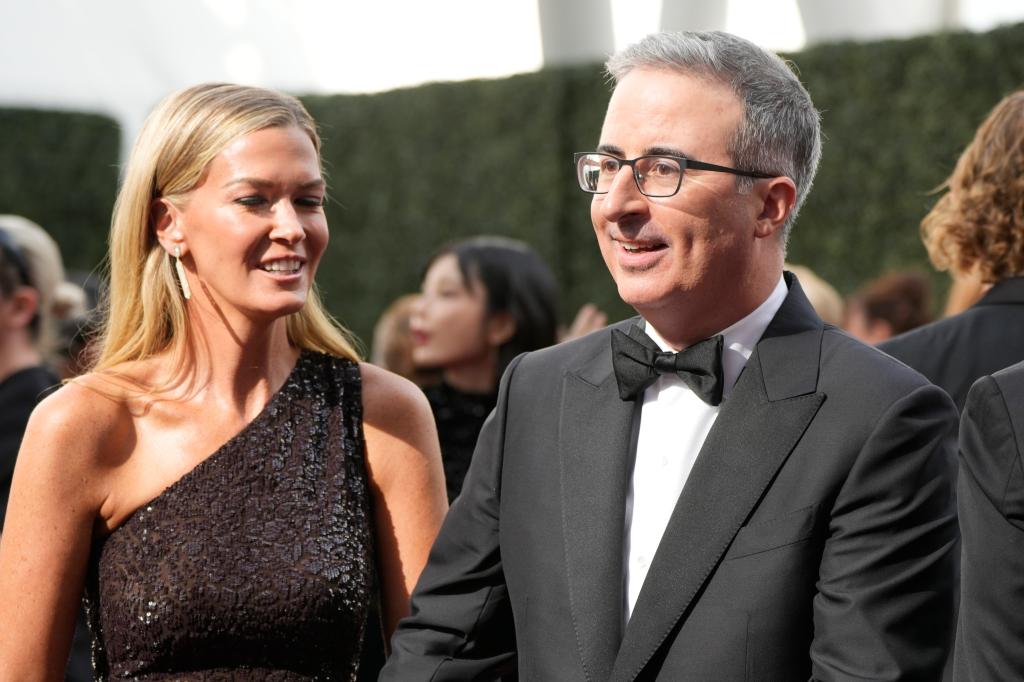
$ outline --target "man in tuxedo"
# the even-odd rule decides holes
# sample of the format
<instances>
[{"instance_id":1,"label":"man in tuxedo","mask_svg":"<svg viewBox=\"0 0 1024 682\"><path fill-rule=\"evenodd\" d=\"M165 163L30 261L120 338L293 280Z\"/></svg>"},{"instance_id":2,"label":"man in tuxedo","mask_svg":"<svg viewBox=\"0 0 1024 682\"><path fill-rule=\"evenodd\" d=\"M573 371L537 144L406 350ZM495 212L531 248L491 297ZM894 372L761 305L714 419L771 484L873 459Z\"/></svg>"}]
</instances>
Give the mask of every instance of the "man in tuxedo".
<instances>
[{"instance_id":1,"label":"man in tuxedo","mask_svg":"<svg viewBox=\"0 0 1024 682\"><path fill-rule=\"evenodd\" d=\"M798 79L778 57L724 32L652 35L608 61L615 84L596 152L576 155L580 188L593 194L591 214L597 241L621 297L641 315L580 339L516 358L502 378L497 407L483 428L463 493L452 506L413 596L412 615L400 624L382 680L488 680L515 673L522 680L655 680L934 679L941 668L952 634L953 556L958 547L952 484L954 407L944 393L901 364L822 323L783 264L787 230L811 184L820 153L819 117Z\"/></svg>"}]
</instances>

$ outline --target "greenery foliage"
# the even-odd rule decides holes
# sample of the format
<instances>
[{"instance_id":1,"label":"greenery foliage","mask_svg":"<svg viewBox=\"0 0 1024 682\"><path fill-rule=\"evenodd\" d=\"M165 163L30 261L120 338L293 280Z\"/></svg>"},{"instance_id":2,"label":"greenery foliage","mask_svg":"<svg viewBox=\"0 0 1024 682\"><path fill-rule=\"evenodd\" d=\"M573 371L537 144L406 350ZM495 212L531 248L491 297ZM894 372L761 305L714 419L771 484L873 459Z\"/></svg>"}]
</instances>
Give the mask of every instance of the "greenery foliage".
<instances>
[{"instance_id":1,"label":"greenery foliage","mask_svg":"<svg viewBox=\"0 0 1024 682\"><path fill-rule=\"evenodd\" d=\"M117 123L109 117L83 113L0 108L0 213L23 215L46 228L61 247L66 265L69 269L92 270L105 257L106 237L118 180L120 133Z\"/></svg>"},{"instance_id":2,"label":"greenery foliage","mask_svg":"<svg viewBox=\"0 0 1024 682\"><path fill-rule=\"evenodd\" d=\"M569 301L595 300L628 313L618 300L593 241L588 215L589 198L576 188L571 153L595 145L609 92L596 66L573 70L552 70L500 80L437 84L371 96L308 97L305 102L321 126L332 197L328 210L332 233L327 262L319 277L327 299L340 314L364 339L383 306L403 293L418 290L422 269L430 254L449 241L477 234L503 234L531 243L554 268Z\"/></svg>"},{"instance_id":3,"label":"greenery foliage","mask_svg":"<svg viewBox=\"0 0 1024 682\"><path fill-rule=\"evenodd\" d=\"M321 126L331 199L327 209L333 237L318 276L328 307L368 343L374 320L393 298L418 288L422 266L432 252L450 240L482 233L503 234L529 241L552 265L563 286L562 316L567 322L581 303L591 300L607 310L613 319L631 313L618 299L595 244L589 217L589 198L576 188L570 154L596 146L610 89L597 64L493 80L435 84L374 95L311 96L302 98ZM826 142L817 181L792 235L789 259L809 266L845 293L888 268L930 268L918 234L918 224L936 198L933 192L950 171L978 124L1001 97L1024 85L1024 23L981 34L951 33L907 40L823 45L789 56L822 113ZM117 129L111 120L96 116L0 109L0 212L22 213L52 230L73 266L90 268L101 259L117 173ZM947 278L934 276L941 288Z\"/></svg>"},{"instance_id":4,"label":"greenery foliage","mask_svg":"<svg viewBox=\"0 0 1024 682\"><path fill-rule=\"evenodd\" d=\"M1002 97L1024 86L1024 23L981 34L958 33L867 44L838 44L816 47L791 56L822 115L825 144L817 182L794 229L789 253L791 261L806 263L846 294L883 270L910 267L931 270L919 236L919 223L938 197L934 191L951 172L958 157L987 113ZM935 283L944 292L949 277L936 274Z\"/></svg>"}]
</instances>

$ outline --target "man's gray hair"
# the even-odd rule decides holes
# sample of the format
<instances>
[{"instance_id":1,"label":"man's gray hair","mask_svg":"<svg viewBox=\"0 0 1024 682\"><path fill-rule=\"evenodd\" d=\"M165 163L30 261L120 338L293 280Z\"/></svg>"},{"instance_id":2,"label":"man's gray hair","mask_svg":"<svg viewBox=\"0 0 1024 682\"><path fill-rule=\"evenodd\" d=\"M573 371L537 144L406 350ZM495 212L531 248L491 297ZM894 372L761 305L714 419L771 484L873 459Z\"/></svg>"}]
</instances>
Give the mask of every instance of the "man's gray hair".
<instances>
[{"instance_id":1,"label":"man's gray hair","mask_svg":"<svg viewBox=\"0 0 1024 682\"><path fill-rule=\"evenodd\" d=\"M638 68L667 69L717 81L731 88L743 104L744 117L727 148L734 166L740 169L789 176L797 187L796 203L784 226L784 239L788 240L789 232L813 182L821 152L820 117L806 90L786 62L776 55L734 35L715 31L652 34L612 56L606 63L607 74L617 83L631 71ZM753 179L737 177L738 183L752 185Z\"/></svg>"}]
</instances>

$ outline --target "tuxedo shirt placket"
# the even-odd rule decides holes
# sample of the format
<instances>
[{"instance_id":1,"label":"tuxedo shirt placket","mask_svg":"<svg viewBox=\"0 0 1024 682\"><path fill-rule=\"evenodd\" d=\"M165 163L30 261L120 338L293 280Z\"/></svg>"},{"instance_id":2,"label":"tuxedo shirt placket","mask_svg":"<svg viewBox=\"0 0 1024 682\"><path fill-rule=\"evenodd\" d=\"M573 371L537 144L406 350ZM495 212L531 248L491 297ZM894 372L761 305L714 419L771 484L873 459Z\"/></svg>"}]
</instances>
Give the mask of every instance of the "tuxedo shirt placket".
<instances>
[{"instance_id":1,"label":"tuxedo shirt placket","mask_svg":"<svg viewBox=\"0 0 1024 682\"><path fill-rule=\"evenodd\" d=\"M676 504L705 441L721 409L703 402L677 375L663 375L643 392L633 471L626 497L623 571L624 623L628 623L652 561ZM781 277L778 285L764 302L751 313L722 332L724 339L723 363L724 396L728 396L755 345L782 304L789 290ZM673 349L649 324L645 324L647 334L665 352Z\"/></svg>"},{"instance_id":2,"label":"tuxedo shirt placket","mask_svg":"<svg viewBox=\"0 0 1024 682\"><path fill-rule=\"evenodd\" d=\"M659 544L671 514L705 439L721 409L706 404L677 376L663 376L644 392L640 432L637 443L637 454L627 496L627 532L624 546L628 558L625 568L626 622L630 617L651 562Z\"/></svg>"}]
</instances>

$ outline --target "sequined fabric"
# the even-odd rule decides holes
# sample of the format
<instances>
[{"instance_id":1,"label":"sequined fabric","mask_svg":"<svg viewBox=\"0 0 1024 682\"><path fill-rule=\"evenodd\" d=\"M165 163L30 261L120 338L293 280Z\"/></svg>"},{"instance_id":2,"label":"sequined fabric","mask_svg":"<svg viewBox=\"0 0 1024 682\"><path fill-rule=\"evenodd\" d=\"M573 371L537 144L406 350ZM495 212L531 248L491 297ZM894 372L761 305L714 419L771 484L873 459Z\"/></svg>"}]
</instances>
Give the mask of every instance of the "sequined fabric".
<instances>
[{"instance_id":1,"label":"sequined fabric","mask_svg":"<svg viewBox=\"0 0 1024 682\"><path fill-rule=\"evenodd\" d=\"M354 680L375 572L362 425L361 380L356 363L305 351L283 387L248 426L93 547L85 600L94 637L94 666L99 680Z\"/></svg>"}]
</instances>

